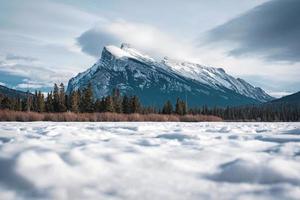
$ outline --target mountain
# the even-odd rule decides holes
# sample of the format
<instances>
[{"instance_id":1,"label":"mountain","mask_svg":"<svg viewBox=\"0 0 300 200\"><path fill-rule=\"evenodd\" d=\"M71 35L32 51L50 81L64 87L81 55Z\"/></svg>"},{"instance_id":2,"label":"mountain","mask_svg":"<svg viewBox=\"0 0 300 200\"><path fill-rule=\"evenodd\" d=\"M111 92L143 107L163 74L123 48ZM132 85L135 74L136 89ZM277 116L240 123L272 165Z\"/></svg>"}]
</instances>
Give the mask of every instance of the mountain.
<instances>
[{"instance_id":1,"label":"mountain","mask_svg":"<svg viewBox=\"0 0 300 200\"><path fill-rule=\"evenodd\" d=\"M166 58L159 62L148 56L141 53L127 44L122 44L121 48L114 46L108 46L104 47L101 57L93 66L84 72L80 73L75 77L70 79L68 84L67 93L87 87L90 82L92 85L94 94L96 98L100 98L111 93L112 89L119 88L122 93L130 95L134 94L139 96L142 102L146 105L162 105L165 101L169 99L174 101L178 97L187 101L189 106L197 106L201 105L218 106L239 105L260 103L274 99L261 89L254 87L242 79L236 79L228 74L222 69L202 66L194 63L179 61Z\"/></svg>"},{"instance_id":2,"label":"mountain","mask_svg":"<svg viewBox=\"0 0 300 200\"><path fill-rule=\"evenodd\" d=\"M28 93L22 91L16 90L0 85L0 95L6 96L10 98L18 98L23 99L27 98L28 94ZM32 95L30 92L29 95Z\"/></svg>"},{"instance_id":3,"label":"mountain","mask_svg":"<svg viewBox=\"0 0 300 200\"><path fill-rule=\"evenodd\" d=\"M285 96L275 100L274 100L269 103L288 103L293 104L295 103L300 105L300 90L299 92L289 95Z\"/></svg>"}]
</instances>

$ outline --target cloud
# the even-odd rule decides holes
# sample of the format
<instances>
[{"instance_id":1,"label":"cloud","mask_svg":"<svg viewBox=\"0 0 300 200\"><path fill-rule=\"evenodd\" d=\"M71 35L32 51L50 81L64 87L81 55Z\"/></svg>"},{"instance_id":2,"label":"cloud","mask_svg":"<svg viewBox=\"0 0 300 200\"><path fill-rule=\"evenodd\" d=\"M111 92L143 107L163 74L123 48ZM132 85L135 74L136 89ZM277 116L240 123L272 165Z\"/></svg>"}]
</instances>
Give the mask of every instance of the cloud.
<instances>
[{"instance_id":1,"label":"cloud","mask_svg":"<svg viewBox=\"0 0 300 200\"><path fill-rule=\"evenodd\" d=\"M50 85L55 82L60 83L60 82L67 83L67 80L79 72L84 70L94 62L94 59L81 52L75 43L75 39L84 30L86 30L97 22L101 21L101 17L89 12L82 11L82 9L67 5L62 2L47 0L40 1L30 0L24 2L16 0L5 1L0 8L0 19L4 19L3 23L0 23L0 61L0 81L6 83L11 87L21 84L25 78Z\"/></svg>"},{"instance_id":2,"label":"cloud","mask_svg":"<svg viewBox=\"0 0 300 200\"><path fill-rule=\"evenodd\" d=\"M92 25L97 21L101 21L101 18L89 12L85 12L75 7L65 4L64 1L43 0L41 1L31 0L27 0L26 2L15 0L3 2L3 7L0 8L1 13L0 16L4 16L5 22L9 25L3 26L3 30L10 30L17 31L19 34L32 36L30 37L35 38L41 39L48 42L59 42L63 41L68 38L75 33L80 32L82 28L86 28ZM9 12L4 8L9 8ZM53 38L57 38L54 41Z\"/></svg>"},{"instance_id":3,"label":"cloud","mask_svg":"<svg viewBox=\"0 0 300 200\"><path fill-rule=\"evenodd\" d=\"M122 43L129 43L134 47L151 55L155 57L160 57L167 56L175 58L187 59L191 59L196 57L195 50L192 44L187 40L182 39L180 40L153 26L145 24L129 22L122 20L114 21L100 24L84 32L77 38L77 42L82 51L87 54L95 57L99 58L103 47L106 45L116 45L118 46Z\"/></svg>"},{"instance_id":4,"label":"cloud","mask_svg":"<svg viewBox=\"0 0 300 200\"><path fill-rule=\"evenodd\" d=\"M265 3L252 9L246 13L229 21L224 24L217 27L207 33L205 43L208 44L214 44L229 47L228 54L235 57L246 56L257 56L269 61L277 61L300 62L300 45L299 41L300 37L300 1L296 0L274 0Z\"/></svg>"},{"instance_id":5,"label":"cloud","mask_svg":"<svg viewBox=\"0 0 300 200\"><path fill-rule=\"evenodd\" d=\"M21 64L9 63L5 63L0 65L0 72L6 74L10 76L23 77L22 81L21 81L17 84L20 88L25 87L24 83L26 86L31 85L35 88L37 88L38 84L40 87L49 87L53 85L53 83L67 82L69 77L71 77L72 72L68 71L64 71L63 69L59 71L55 71L43 66L39 65L31 65Z\"/></svg>"},{"instance_id":6,"label":"cloud","mask_svg":"<svg viewBox=\"0 0 300 200\"><path fill-rule=\"evenodd\" d=\"M21 89L38 89L52 86L48 84L46 84L43 82L41 82L33 81L29 79L25 79L22 81L24 82L17 85L16 84L16 88Z\"/></svg>"},{"instance_id":7,"label":"cloud","mask_svg":"<svg viewBox=\"0 0 300 200\"><path fill-rule=\"evenodd\" d=\"M291 88L295 90L300 88L298 83L300 72L298 63L281 63L265 62L254 57L239 57L250 53L246 52L239 55L233 51L231 56L224 54L223 49L207 48L197 45L193 37L198 36L200 32L206 31L227 21L268 0L260 0L242 1L238 0L218 1L211 1L201 0L178 3L171 5L172 9L165 12L165 7L174 1L168 0L159 4L148 1L142 3L121 1L117 4L104 1L94 1L93 5L74 1L57 1L47 0L39 1L31 0L25 1L12 0L3 2L3 6L0 6L0 19L4 19L0 32L0 60L5 60L0 62L0 81L6 83L9 87L28 83L23 79L35 80L37 85L41 82L47 85L51 85L55 82L67 82L69 78L88 68L100 57L103 46L110 44L119 46L123 42L131 43L136 48L156 58L164 56L187 60L211 66L224 67L227 72L235 76L252 75L270 76L270 81L267 82L274 86L271 91L284 91ZM237 41L240 48L249 46L251 54L261 55L261 52L270 52L264 50L254 52L252 46L247 44L243 46L242 38L238 40L226 35L230 44ZM15 56L24 57L24 59L6 60L7 52L11 52ZM295 85L280 84L281 79L287 80ZM221 43L225 41L218 36L212 40ZM25 61L27 56L38 60L34 62ZM255 19L256 23L267 19L266 15L260 19ZM239 49L231 46L231 50ZM280 45L285 48L289 45ZM256 86L266 82L262 81ZM275 14L271 12L270 17ZM288 4L283 2L279 4ZM115 20L120 18L124 20Z\"/></svg>"},{"instance_id":8,"label":"cloud","mask_svg":"<svg viewBox=\"0 0 300 200\"><path fill-rule=\"evenodd\" d=\"M12 54L7 54L6 56L6 60L19 60L26 61L30 62L37 61L37 59L32 57L27 56L23 56Z\"/></svg>"},{"instance_id":9,"label":"cloud","mask_svg":"<svg viewBox=\"0 0 300 200\"><path fill-rule=\"evenodd\" d=\"M101 55L101 52L104 46L114 44L119 44L120 40L113 35L101 30L101 29L94 28L88 30L83 33L77 38L77 42L81 48L82 52L97 58Z\"/></svg>"},{"instance_id":10,"label":"cloud","mask_svg":"<svg viewBox=\"0 0 300 200\"><path fill-rule=\"evenodd\" d=\"M292 94L292 92L269 92L270 95L276 98L280 98L284 96L286 96Z\"/></svg>"}]
</instances>

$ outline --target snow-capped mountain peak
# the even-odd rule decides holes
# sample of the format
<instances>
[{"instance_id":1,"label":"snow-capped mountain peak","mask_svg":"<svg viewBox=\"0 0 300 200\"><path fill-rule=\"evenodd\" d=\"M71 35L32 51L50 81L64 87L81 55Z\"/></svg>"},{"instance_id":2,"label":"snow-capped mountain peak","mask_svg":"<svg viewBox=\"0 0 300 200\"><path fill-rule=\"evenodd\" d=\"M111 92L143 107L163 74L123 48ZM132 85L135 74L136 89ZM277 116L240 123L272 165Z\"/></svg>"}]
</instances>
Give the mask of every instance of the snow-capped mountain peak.
<instances>
[{"instance_id":1,"label":"snow-capped mountain peak","mask_svg":"<svg viewBox=\"0 0 300 200\"><path fill-rule=\"evenodd\" d=\"M105 50L108 52L113 56L118 59L119 58L124 58L122 57L129 58L134 58L134 56L129 53L130 52L125 51L122 49L118 47L111 45L107 45L109 46L105 46L104 49Z\"/></svg>"},{"instance_id":2,"label":"snow-capped mountain peak","mask_svg":"<svg viewBox=\"0 0 300 200\"><path fill-rule=\"evenodd\" d=\"M184 98L188 96L190 105L201 105L205 104L210 105L236 105L263 102L273 99L261 89L253 86L241 79L237 79L227 74L224 69L220 68L209 67L194 63L167 58L159 62L135 49L128 44L122 44L121 47L111 46L105 46L102 52L101 58L89 69L73 78L69 82L67 92L85 88L91 82L94 92L96 98L100 98L109 94L113 88L119 88L123 93L139 95L143 103L151 105L158 105L169 99Z\"/></svg>"},{"instance_id":3,"label":"snow-capped mountain peak","mask_svg":"<svg viewBox=\"0 0 300 200\"><path fill-rule=\"evenodd\" d=\"M155 60L149 56L142 53L137 50L130 45L131 44L126 43L122 43L121 47L120 48L116 46L111 45L107 46L104 47L106 51L110 52L114 57L118 59L121 58L131 58L144 61L151 62L155 62Z\"/></svg>"}]
</instances>

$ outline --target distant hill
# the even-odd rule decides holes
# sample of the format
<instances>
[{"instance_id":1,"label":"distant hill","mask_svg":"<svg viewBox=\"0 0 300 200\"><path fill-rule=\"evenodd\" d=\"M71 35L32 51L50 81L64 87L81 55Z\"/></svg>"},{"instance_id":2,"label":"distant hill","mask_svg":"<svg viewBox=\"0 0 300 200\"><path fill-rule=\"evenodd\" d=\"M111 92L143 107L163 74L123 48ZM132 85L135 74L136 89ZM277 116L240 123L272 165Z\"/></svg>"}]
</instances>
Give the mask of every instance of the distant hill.
<instances>
[{"instance_id":1,"label":"distant hill","mask_svg":"<svg viewBox=\"0 0 300 200\"><path fill-rule=\"evenodd\" d=\"M18 98L22 99L27 98L28 94L27 92L19 91L21 90L16 90L3 86L0 85L0 95L6 96L10 98ZM29 93L29 95L34 95L30 93Z\"/></svg>"},{"instance_id":2,"label":"distant hill","mask_svg":"<svg viewBox=\"0 0 300 200\"><path fill-rule=\"evenodd\" d=\"M295 104L293 103L300 104L300 90L299 92L286 96L283 97L272 101L269 103L288 103Z\"/></svg>"}]
</instances>

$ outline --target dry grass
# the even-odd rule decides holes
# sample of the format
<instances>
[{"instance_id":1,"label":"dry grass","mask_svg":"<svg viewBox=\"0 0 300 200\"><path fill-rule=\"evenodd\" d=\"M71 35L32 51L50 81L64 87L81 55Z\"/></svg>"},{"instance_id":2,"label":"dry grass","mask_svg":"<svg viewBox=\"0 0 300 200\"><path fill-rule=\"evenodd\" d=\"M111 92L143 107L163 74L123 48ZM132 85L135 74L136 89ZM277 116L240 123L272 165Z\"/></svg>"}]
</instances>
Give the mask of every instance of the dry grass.
<instances>
[{"instance_id":1,"label":"dry grass","mask_svg":"<svg viewBox=\"0 0 300 200\"><path fill-rule=\"evenodd\" d=\"M209 115L186 115L182 116L178 115L173 115L151 114L129 114L107 113L74 113L70 112L60 113L47 113L25 112L5 110L0 110L0 121L19 121L23 122L36 121L47 121L66 122L70 122L74 121L81 122L92 122L111 121L115 122L124 121L137 121L144 122L142 121L161 122L192 122L213 121L222 121L222 119L218 117Z\"/></svg>"}]
</instances>

